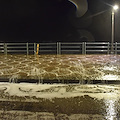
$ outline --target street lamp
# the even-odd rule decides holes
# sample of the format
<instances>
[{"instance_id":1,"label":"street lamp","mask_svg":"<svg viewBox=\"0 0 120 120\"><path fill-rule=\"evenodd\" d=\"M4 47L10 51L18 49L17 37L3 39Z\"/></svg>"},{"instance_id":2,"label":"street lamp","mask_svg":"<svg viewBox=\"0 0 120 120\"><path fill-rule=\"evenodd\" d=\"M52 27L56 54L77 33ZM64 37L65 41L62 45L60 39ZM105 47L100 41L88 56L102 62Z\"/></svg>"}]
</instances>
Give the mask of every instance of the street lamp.
<instances>
[{"instance_id":1,"label":"street lamp","mask_svg":"<svg viewBox=\"0 0 120 120\"><path fill-rule=\"evenodd\" d=\"M114 52L114 44L113 46L114 42L114 33L115 29L114 31L115 23L114 24L115 19L115 11L117 11L119 7L117 6L119 5L114 5L112 9L112 30L111 35L112 33L111 40L111 54L115 53Z\"/></svg>"}]
</instances>

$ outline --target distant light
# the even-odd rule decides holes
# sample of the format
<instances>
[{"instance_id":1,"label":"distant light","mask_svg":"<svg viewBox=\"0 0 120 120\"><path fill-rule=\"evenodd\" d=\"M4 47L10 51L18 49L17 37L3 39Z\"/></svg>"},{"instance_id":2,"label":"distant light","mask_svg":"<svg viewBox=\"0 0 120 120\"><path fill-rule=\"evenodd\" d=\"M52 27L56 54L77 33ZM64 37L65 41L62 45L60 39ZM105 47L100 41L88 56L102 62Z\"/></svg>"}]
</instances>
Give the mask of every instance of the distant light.
<instances>
[{"instance_id":1,"label":"distant light","mask_svg":"<svg viewBox=\"0 0 120 120\"><path fill-rule=\"evenodd\" d=\"M115 10L116 10L120 7L118 5L114 5L113 8Z\"/></svg>"}]
</instances>

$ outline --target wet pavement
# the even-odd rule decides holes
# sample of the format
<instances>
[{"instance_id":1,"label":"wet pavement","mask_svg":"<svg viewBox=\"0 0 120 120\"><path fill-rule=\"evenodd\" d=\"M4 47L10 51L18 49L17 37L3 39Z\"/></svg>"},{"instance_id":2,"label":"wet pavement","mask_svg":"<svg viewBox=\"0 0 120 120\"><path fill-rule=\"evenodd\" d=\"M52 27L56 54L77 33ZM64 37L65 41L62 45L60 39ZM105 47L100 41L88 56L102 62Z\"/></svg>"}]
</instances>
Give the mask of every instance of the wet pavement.
<instances>
[{"instance_id":1,"label":"wet pavement","mask_svg":"<svg viewBox=\"0 0 120 120\"><path fill-rule=\"evenodd\" d=\"M2 116L4 119L9 120L10 116L13 118L11 120L21 119L32 120L119 120L120 118L120 85L81 85L75 84L71 85L71 84L67 85L63 84L54 84L52 85L48 84L42 85L44 84L33 84L23 83L19 84L11 83L1 83L0 86L0 98L0 117ZM0 120L3 120L2 117Z\"/></svg>"},{"instance_id":2,"label":"wet pavement","mask_svg":"<svg viewBox=\"0 0 120 120\"><path fill-rule=\"evenodd\" d=\"M120 55L35 55L37 56L31 55L27 55L29 56L23 55L10 55L4 56L6 55L1 55L0 58L0 78L6 78L10 80L11 81L17 79L30 79L49 80L120 80Z\"/></svg>"},{"instance_id":3,"label":"wet pavement","mask_svg":"<svg viewBox=\"0 0 120 120\"><path fill-rule=\"evenodd\" d=\"M38 84L22 83L18 84L14 83L0 83L0 120L9 120L11 116L11 120L20 120L24 119L29 120L29 119L34 120L120 120L120 84L89 84L85 85L81 84ZM33 80L39 80L39 82L42 80L80 80L84 82L86 80L93 81L91 80L100 81L98 80L119 81L120 79L120 55L35 55L37 56L31 55L8 55L6 56L1 54L0 59L0 79L7 79L11 82L16 82L20 79L26 79L30 81Z\"/></svg>"}]
</instances>

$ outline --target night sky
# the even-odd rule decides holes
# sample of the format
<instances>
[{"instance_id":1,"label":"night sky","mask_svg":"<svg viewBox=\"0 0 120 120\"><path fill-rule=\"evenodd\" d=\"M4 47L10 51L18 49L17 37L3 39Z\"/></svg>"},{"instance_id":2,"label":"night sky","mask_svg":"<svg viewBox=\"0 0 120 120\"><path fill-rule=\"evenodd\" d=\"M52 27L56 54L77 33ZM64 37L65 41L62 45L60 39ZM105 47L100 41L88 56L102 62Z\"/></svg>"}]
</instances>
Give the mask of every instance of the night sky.
<instances>
[{"instance_id":1,"label":"night sky","mask_svg":"<svg viewBox=\"0 0 120 120\"><path fill-rule=\"evenodd\" d=\"M70 42L97 41L110 41L111 37L111 6L114 0L87 0L88 4L87 11L84 15L80 16L79 17L79 13L81 14L86 8L81 9L81 13L77 9L75 5L71 2L67 0L17 0L8 0L10 1L2 0L4 1L0 1L0 41L3 42L54 42L58 41L65 42ZM119 34L120 28L120 10L116 12L115 21L115 41L120 42L120 32ZM74 0L72 1L76 1L78 0Z\"/></svg>"}]
</instances>

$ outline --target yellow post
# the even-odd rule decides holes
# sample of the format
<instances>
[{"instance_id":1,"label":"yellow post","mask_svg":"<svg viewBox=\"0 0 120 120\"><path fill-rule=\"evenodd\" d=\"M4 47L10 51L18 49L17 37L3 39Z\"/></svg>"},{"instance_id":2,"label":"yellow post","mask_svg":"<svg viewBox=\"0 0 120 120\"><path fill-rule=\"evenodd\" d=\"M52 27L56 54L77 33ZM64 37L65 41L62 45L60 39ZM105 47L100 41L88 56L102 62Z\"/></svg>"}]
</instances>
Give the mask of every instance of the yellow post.
<instances>
[{"instance_id":1,"label":"yellow post","mask_svg":"<svg viewBox=\"0 0 120 120\"><path fill-rule=\"evenodd\" d=\"M39 44L37 44L37 50L36 54L38 55L39 51Z\"/></svg>"}]
</instances>

